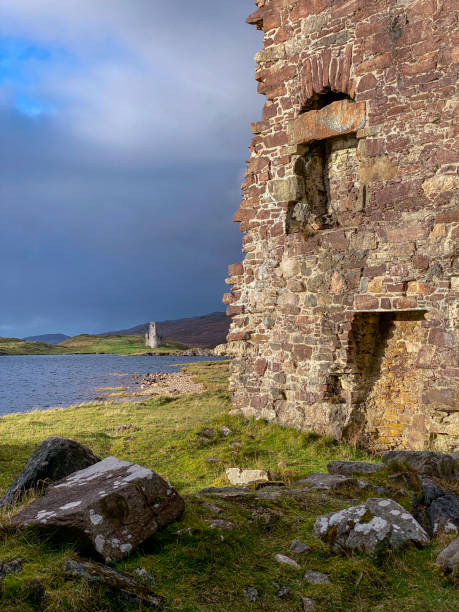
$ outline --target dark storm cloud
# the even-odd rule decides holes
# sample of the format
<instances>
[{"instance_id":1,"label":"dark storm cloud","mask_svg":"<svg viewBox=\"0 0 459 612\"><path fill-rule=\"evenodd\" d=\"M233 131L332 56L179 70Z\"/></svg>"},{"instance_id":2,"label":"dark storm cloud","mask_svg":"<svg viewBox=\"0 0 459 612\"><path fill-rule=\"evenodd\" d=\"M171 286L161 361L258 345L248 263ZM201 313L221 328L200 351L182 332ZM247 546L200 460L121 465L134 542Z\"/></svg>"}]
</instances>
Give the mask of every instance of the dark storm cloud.
<instances>
[{"instance_id":1,"label":"dark storm cloud","mask_svg":"<svg viewBox=\"0 0 459 612\"><path fill-rule=\"evenodd\" d=\"M150 318L165 319L219 310L226 265L240 258L240 234L230 220L238 205L240 184L249 140L248 122L259 119L261 103L253 78L253 55L261 43L258 35L243 22L253 5L248 0L190 2L183 0L168 3L152 0L59 0L0 0L0 33L7 47L0 59L0 199L2 227L0 293L0 335L25 335L44 332L94 332L132 325Z\"/></svg>"}]
</instances>

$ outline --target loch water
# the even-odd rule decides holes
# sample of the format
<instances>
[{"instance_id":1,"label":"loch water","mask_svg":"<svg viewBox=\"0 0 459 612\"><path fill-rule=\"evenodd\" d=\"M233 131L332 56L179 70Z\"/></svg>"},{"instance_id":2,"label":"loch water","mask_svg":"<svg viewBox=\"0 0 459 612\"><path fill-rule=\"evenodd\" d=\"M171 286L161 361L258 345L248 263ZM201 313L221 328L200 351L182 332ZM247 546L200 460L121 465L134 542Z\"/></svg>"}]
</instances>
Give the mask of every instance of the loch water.
<instances>
[{"instance_id":1,"label":"loch water","mask_svg":"<svg viewBox=\"0 0 459 612\"><path fill-rule=\"evenodd\" d=\"M94 400L101 395L96 388L113 387L126 387L128 391L136 391L136 386L134 376L160 372L178 372L180 364L223 359L215 357L197 357L146 355L134 356L106 355L56 355L0 356L0 416L13 413L69 406Z\"/></svg>"}]
</instances>

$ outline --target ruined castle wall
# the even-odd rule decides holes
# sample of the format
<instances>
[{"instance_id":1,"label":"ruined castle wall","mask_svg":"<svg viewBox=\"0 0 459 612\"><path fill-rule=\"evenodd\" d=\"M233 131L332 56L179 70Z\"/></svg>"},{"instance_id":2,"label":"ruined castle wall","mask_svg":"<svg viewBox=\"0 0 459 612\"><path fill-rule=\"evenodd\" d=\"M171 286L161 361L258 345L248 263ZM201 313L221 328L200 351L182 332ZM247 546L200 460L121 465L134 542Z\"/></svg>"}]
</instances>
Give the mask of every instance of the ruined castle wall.
<instances>
[{"instance_id":1,"label":"ruined castle wall","mask_svg":"<svg viewBox=\"0 0 459 612\"><path fill-rule=\"evenodd\" d=\"M457 449L459 430L457 386L457 297L459 281L456 253L459 217L456 196L458 183L455 132L457 49L455 1L449 0L259 0L248 22L264 30L264 48L256 55L258 90L267 97L261 120L251 125L253 133L241 205L235 216L243 234L244 261L228 267L232 291L223 297L233 321L228 339L235 353L231 383L234 405L245 415L363 443L373 448Z\"/></svg>"}]
</instances>

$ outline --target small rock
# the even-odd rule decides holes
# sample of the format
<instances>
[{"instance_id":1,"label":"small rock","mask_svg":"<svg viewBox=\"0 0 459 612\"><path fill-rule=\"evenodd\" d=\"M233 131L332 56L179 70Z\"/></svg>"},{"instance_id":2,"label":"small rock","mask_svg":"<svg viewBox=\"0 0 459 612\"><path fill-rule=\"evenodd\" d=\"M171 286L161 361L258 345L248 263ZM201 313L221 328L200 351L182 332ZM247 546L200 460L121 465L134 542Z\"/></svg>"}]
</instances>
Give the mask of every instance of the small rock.
<instances>
[{"instance_id":1,"label":"small rock","mask_svg":"<svg viewBox=\"0 0 459 612\"><path fill-rule=\"evenodd\" d=\"M24 469L17 477L0 500L0 506L8 506L19 501L26 492L33 489L45 490L48 485L84 468L91 466L100 461L89 448L75 441L63 437L55 436L47 439L39 445L30 457Z\"/></svg>"},{"instance_id":2,"label":"small rock","mask_svg":"<svg viewBox=\"0 0 459 612\"><path fill-rule=\"evenodd\" d=\"M98 563L79 561L72 559L67 559L64 564L64 572L67 579L83 578L91 583L99 584L113 591L115 595L130 602L139 606L144 606L161 608L164 600L143 584L141 584L130 575L124 572L120 572Z\"/></svg>"},{"instance_id":3,"label":"small rock","mask_svg":"<svg viewBox=\"0 0 459 612\"><path fill-rule=\"evenodd\" d=\"M438 567L447 574L454 573L459 565L459 537L454 540L444 549L440 553L437 557L436 562L435 562Z\"/></svg>"},{"instance_id":4,"label":"small rock","mask_svg":"<svg viewBox=\"0 0 459 612\"><path fill-rule=\"evenodd\" d=\"M199 495L212 496L223 498L229 498L248 497L253 496L254 493L250 490L246 488L238 487L209 487L199 491Z\"/></svg>"},{"instance_id":5,"label":"small rock","mask_svg":"<svg viewBox=\"0 0 459 612\"><path fill-rule=\"evenodd\" d=\"M269 472L264 470L253 470L237 468L230 468L226 470L226 474L228 479L232 485L239 485L246 486L254 484L261 482L265 482L271 480Z\"/></svg>"},{"instance_id":6,"label":"small rock","mask_svg":"<svg viewBox=\"0 0 459 612\"><path fill-rule=\"evenodd\" d=\"M330 474L338 475L351 476L355 474L370 474L381 470L384 466L380 464L375 464L366 462L350 461L332 461L327 464L327 469Z\"/></svg>"},{"instance_id":7,"label":"small rock","mask_svg":"<svg viewBox=\"0 0 459 612\"><path fill-rule=\"evenodd\" d=\"M19 572L22 568L23 562L23 558L19 557L10 561L6 561L0 562L0 579L9 574L15 574Z\"/></svg>"},{"instance_id":8,"label":"small rock","mask_svg":"<svg viewBox=\"0 0 459 612\"><path fill-rule=\"evenodd\" d=\"M247 598L250 602L255 602L259 598L259 594L256 588L249 586L244 589L244 593Z\"/></svg>"},{"instance_id":9,"label":"small rock","mask_svg":"<svg viewBox=\"0 0 459 612\"><path fill-rule=\"evenodd\" d=\"M201 507L205 510L206 510L213 513L218 514L222 513L223 511L221 508L215 505L208 502L204 502Z\"/></svg>"},{"instance_id":10,"label":"small rock","mask_svg":"<svg viewBox=\"0 0 459 612\"><path fill-rule=\"evenodd\" d=\"M303 611L304 612L313 612L317 609L316 606L315 601L310 598L306 597L302 597Z\"/></svg>"},{"instance_id":11,"label":"small rock","mask_svg":"<svg viewBox=\"0 0 459 612\"><path fill-rule=\"evenodd\" d=\"M296 481L299 484L306 484L319 491L337 491L341 489L346 489L350 486L356 486L356 481L352 478L338 474L334 475L326 473L316 473Z\"/></svg>"},{"instance_id":12,"label":"small rock","mask_svg":"<svg viewBox=\"0 0 459 612\"><path fill-rule=\"evenodd\" d=\"M42 582L39 578L33 578L25 583L24 587L25 593L25 599L33 608L38 609L43 609L44 604L46 597L46 591L44 586Z\"/></svg>"},{"instance_id":13,"label":"small rock","mask_svg":"<svg viewBox=\"0 0 459 612\"><path fill-rule=\"evenodd\" d=\"M236 528L236 525L232 522L221 519L205 519L205 522L209 523L209 528L213 529L232 530Z\"/></svg>"},{"instance_id":14,"label":"small rock","mask_svg":"<svg viewBox=\"0 0 459 612\"><path fill-rule=\"evenodd\" d=\"M211 428L203 428L197 435L202 438L209 439L209 440L214 438L215 436L215 430Z\"/></svg>"},{"instance_id":15,"label":"small rock","mask_svg":"<svg viewBox=\"0 0 459 612\"><path fill-rule=\"evenodd\" d=\"M153 586L155 582L155 578L144 568L139 567L139 568L134 569L134 573L140 577L144 582L151 586Z\"/></svg>"},{"instance_id":16,"label":"small rock","mask_svg":"<svg viewBox=\"0 0 459 612\"><path fill-rule=\"evenodd\" d=\"M282 554L276 554L275 556L275 560L280 563L284 564L297 569L301 569L298 563L294 560Z\"/></svg>"},{"instance_id":17,"label":"small rock","mask_svg":"<svg viewBox=\"0 0 459 612\"><path fill-rule=\"evenodd\" d=\"M372 556L376 556L389 548L396 549L407 543L413 543L422 547L430 542L428 535L418 522L401 506L391 499L369 498L364 505L350 507L318 518L315 523L313 530L315 534L323 540L329 542L334 550L339 551L359 553L365 553Z\"/></svg>"},{"instance_id":18,"label":"small rock","mask_svg":"<svg viewBox=\"0 0 459 612\"><path fill-rule=\"evenodd\" d=\"M297 540L293 540L291 543L290 548L293 552L300 554L302 554L311 550L308 546L301 542Z\"/></svg>"},{"instance_id":19,"label":"small rock","mask_svg":"<svg viewBox=\"0 0 459 612\"><path fill-rule=\"evenodd\" d=\"M304 576L304 580L312 584L327 584L331 582L328 575L317 571L311 570L307 570Z\"/></svg>"},{"instance_id":20,"label":"small rock","mask_svg":"<svg viewBox=\"0 0 459 612\"><path fill-rule=\"evenodd\" d=\"M227 437L228 436L232 433L230 428L226 427L227 426L223 426L220 428L220 432L221 432L223 436Z\"/></svg>"},{"instance_id":21,"label":"small rock","mask_svg":"<svg viewBox=\"0 0 459 612\"><path fill-rule=\"evenodd\" d=\"M229 444L230 448L234 450L235 449L239 448L243 446L242 442L238 441L234 441Z\"/></svg>"},{"instance_id":22,"label":"small rock","mask_svg":"<svg viewBox=\"0 0 459 612\"><path fill-rule=\"evenodd\" d=\"M279 588L276 594L276 597L280 599L286 599L289 595L289 589L285 586L283 586Z\"/></svg>"},{"instance_id":23,"label":"small rock","mask_svg":"<svg viewBox=\"0 0 459 612\"><path fill-rule=\"evenodd\" d=\"M382 456L382 461L386 466L394 462L406 465L416 472L426 476L437 477L443 479L453 479L455 474L455 463L454 459L451 455L436 452L426 451L385 451Z\"/></svg>"}]
</instances>

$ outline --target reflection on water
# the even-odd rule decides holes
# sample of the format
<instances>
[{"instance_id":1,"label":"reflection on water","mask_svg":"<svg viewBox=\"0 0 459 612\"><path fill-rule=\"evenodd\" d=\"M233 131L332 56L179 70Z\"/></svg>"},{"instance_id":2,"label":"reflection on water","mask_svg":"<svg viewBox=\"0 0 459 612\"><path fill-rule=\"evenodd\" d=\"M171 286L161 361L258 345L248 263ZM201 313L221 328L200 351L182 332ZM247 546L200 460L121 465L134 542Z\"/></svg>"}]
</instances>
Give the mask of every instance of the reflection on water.
<instances>
[{"instance_id":1,"label":"reflection on water","mask_svg":"<svg viewBox=\"0 0 459 612\"><path fill-rule=\"evenodd\" d=\"M172 356L151 356L147 355L135 356L105 355L42 355L38 356L0 356L0 416L16 412L28 412L32 410L71 405L89 401L99 396L95 388L118 387L124 386L129 390L135 390L133 374L143 375L148 372L172 372L177 371L173 364L178 364L220 359L215 358Z\"/></svg>"}]
</instances>

